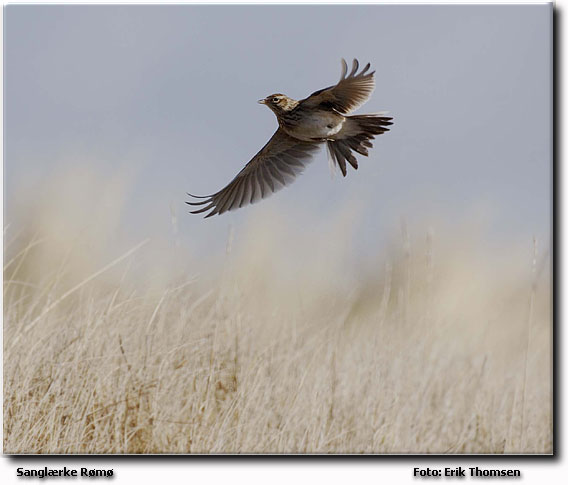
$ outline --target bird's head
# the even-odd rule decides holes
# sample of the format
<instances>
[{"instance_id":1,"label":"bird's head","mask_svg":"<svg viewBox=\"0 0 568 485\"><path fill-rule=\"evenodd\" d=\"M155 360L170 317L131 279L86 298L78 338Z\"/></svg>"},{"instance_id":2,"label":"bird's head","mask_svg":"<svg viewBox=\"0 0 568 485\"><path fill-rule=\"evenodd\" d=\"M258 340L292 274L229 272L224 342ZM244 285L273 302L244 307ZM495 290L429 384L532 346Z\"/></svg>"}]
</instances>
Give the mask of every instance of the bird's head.
<instances>
[{"instance_id":1,"label":"bird's head","mask_svg":"<svg viewBox=\"0 0 568 485\"><path fill-rule=\"evenodd\" d=\"M265 98L258 101L259 104L264 104L270 108L276 114L291 110L298 104L298 102L282 94L278 93L277 94L273 94Z\"/></svg>"}]
</instances>

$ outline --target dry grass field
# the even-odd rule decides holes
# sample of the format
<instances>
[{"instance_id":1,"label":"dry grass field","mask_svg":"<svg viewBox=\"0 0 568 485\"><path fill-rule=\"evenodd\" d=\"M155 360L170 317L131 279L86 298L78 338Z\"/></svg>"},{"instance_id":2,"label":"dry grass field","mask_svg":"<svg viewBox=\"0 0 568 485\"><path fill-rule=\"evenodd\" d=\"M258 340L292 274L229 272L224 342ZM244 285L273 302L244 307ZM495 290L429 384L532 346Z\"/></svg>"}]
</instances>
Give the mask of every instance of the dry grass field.
<instances>
[{"instance_id":1,"label":"dry grass field","mask_svg":"<svg viewBox=\"0 0 568 485\"><path fill-rule=\"evenodd\" d=\"M319 234L291 234L285 219L269 218L235 231L221 262L211 263L211 270L193 254L180 264L184 249L174 245L162 262L148 241L116 252L108 240L114 226L106 220L104 196L89 215L91 223L76 232L71 221L84 206L75 209L54 197L19 231L5 228L4 289L4 453L552 453L552 338L550 256L542 242L521 241L518 247L483 247L481 236L409 229L393 231L391 249L355 265L349 257L353 230L345 214Z\"/></svg>"}]
</instances>

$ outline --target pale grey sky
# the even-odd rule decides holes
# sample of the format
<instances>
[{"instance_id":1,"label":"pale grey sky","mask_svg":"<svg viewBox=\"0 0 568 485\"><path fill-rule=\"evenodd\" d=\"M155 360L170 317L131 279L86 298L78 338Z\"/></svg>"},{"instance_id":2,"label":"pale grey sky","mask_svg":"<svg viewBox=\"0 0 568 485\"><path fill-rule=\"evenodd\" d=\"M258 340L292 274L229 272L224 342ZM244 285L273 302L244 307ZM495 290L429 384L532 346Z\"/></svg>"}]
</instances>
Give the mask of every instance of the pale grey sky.
<instances>
[{"instance_id":1,"label":"pale grey sky","mask_svg":"<svg viewBox=\"0 0 568 485\"><path fill-rule=\"evenodd\" d=\"M14 192L45 179L61 161L96 164L102 171L131 170L135 178L128 195L121 230L141 238L150 225L170 232L170 204L178 213L181 241L216 250L210 241L224 239L229 225L239 227L259 214L273 211L301 214L297 223L312 229L351 203L361 219L359 245L370 248L402 218L410 222L441 221L451 228L479 213L487 219L488 232L495 241L548 239L551 227L552 71L552 5L460 6L385 5L379 6L13 6L5 7L4 62L5 222L15 222ZM376 72L376 91L359 113L388 110L395 120L391 132L378 137L368 159L360 156L360 169L331 179L324 149L295 183L261 203L207 220L187 214L185 191L204 195L221 189L267 141L277 127L275 116L255 100L277 91L298 99L339 80L341 57L371 63Z\"/></svg>"}]
</instances>

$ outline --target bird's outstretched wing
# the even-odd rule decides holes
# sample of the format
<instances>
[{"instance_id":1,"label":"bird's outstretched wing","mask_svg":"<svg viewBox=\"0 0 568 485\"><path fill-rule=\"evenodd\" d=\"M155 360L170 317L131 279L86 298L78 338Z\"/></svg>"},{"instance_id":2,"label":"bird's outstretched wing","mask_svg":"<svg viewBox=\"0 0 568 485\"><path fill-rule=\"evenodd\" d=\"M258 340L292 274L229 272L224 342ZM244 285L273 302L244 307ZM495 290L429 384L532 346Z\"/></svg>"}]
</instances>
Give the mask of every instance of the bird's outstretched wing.
<instances>
[{"instance_id":1,"label":"bird's outstretched wing","mask_svg":"<svg viewBox=\"0 0 568 485\"><path fill-rule=\"evenodd\" d=\"M300 102L306 107L314 107L323 106L337 111L343 114L347 114L355 110L367 101L374 89L374 71L367 73L370 67L370 62L358 74L359 63L357 59L353 60L352 68L348 76L347 74L348 68L346 61L342 58L342 72L340 81L335 85L315 92Z\"/></svg>"},{"instance_id":2,"label":"bird's outstretched wing","mask_svg":"<svg viewBox=\"0 0 568 485\"><path fill-rule=\"evenodd\" d=\"M239 208L267 197L295 180L296 176L301 173L313 154L319 147L317 143L304 142L288 136L280 127L268 142L236 176L225 188L211 195L203 196L188 195L195 198L204 199L197 202L185 202L190 205L203 207L191 212L195 214L210 211L205 218Z\"/></svg>"}]
</instances>

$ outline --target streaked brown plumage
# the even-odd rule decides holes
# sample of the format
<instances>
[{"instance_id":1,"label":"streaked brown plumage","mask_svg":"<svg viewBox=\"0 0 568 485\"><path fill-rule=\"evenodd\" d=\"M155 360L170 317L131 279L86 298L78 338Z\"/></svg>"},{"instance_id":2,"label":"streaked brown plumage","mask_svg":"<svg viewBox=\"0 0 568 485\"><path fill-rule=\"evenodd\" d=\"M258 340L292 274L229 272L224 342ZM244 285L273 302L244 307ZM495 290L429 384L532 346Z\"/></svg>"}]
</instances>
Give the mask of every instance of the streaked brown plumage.
<instances>
[{"instance_id":1,"label":"streaked brown plumage","mask_svg":"<svg viewBox=\"0 0 568 485\"><path fill-rule=\"evenodd\" d=\"M194 206L204 206L192 212L196 214L210 211L205 217L209 217L253 203L270 195L293 181L302 171L320 145L326 142L331 161L341 169L343 176L347 174L347 161L355 170L359 167L352 150L366 157L375 136L388 131L392 118L374 114L345 116L366 102L374 90L374 72L367 73L370 67L369 63L358 74L359 63L355 58L349 76L346 62L342 58L342 73L340 81L335 85L315 92L299 102L281 94L273 94L258 102L269 107L277 117L279 127L270 140L236 176L226 187L209 196L189 196L203 200L187 203Z\"/></svg>"}]
</instances>

